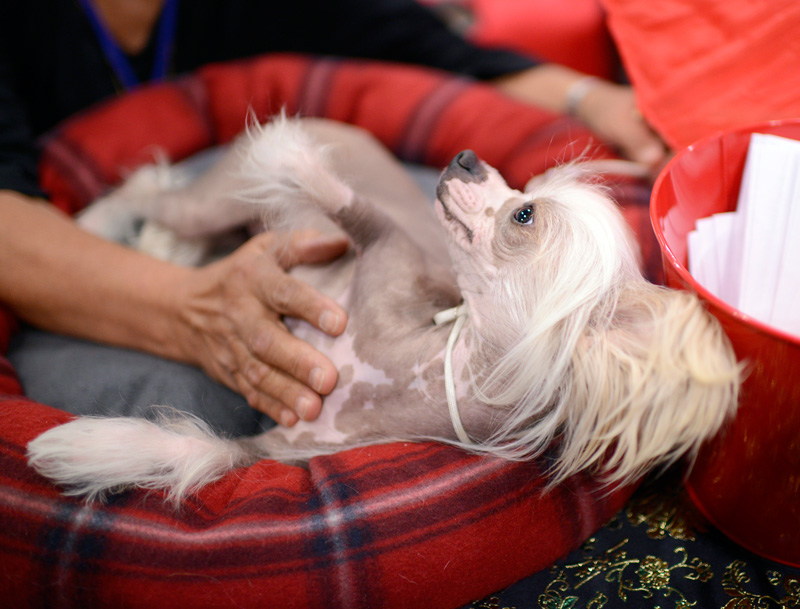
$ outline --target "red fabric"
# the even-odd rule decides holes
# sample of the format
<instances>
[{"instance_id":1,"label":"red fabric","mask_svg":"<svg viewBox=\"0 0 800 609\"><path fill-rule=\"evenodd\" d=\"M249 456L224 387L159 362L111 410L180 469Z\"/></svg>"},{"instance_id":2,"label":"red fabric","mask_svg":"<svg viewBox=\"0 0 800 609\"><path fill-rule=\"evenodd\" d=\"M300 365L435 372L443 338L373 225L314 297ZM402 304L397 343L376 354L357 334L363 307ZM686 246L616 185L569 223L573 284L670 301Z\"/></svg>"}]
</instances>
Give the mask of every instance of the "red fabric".
<instances>
[{"instance_id":1,"label":"red fabric","mask_svg":"<svg viewBox=\"0 0 800 609\"><path fill-rule=\"evenodd\" d=\"M108 505L88 505L65 498L26 466L23 446L39 433L70 416L18 397L0 402L0 517L4 527L0 540L0 587L5 607L112 607L170 608L279 607L371 608L456 607L498 589L552 563L588 535L621 507L628 493L601 494L586 480L577 477L548 494L540 493L541 475L537 464L517 464L468 456L456 449L434 444L395 444L351 451L312 460L308 471L268 461L235 472L205 489L176 513L157 497L131 493L119 496Z\"/></svg>"},{"instance_id":2,"label":"red fabric","mask_svg":"<svg viewBox=\"0 0 800 609\"><path fill-rule=\"evenodd\" d=\"M264 607L455 607L486 595L548 565L578 545L624 504L632 489L598 489L596 483L579 475L547 493L542 493L541 463L512 463L470 456L454 448L431 444L394 444L354 450L312 460L307 470L267 461L231 473L188 500L177 513L156 494L133 492L115 497L108 505L89 505L65 497L25 465L25 446L35 436L71 416L24 398L10 365L0 357L0 592L6 605L16 607ZM285 105L289 112L343 119L370 129L402 158L442 166L459 150L470 146L518 186L550 165L585 152L593 138L582 126L504 98L488 87L406 67L289 56L271 56L250 61L211 66L177 83L146 87L66 123L50 140L41 167L43 185L60 207L72 213L162 147L175 161L208 146L230 140L242 128L249 107L261 118ZM630 187L620 191L630 219L646 217L647 193ZM11 315L0 316L0 343L4 347L14 323ZM608 157L611 151L596 145L595 154Z\"/></svg>"},{"instance_id":3,"label":"red fabric","mask_svg":"<svg viewBox=\"0 0 800 609\"><path fill-rule=\"evenodd\" d=\"M242 130L248 111L263 119L285 107L290 115L319 116L359 125L374 134L401 159L443 168L458 151L469 148L501 172L511 185L520 188L532 176L556 164L582 155L597 158L614 157L614 152L601 144L581 123L503 97L494 88L441 73L405 66L365 61L346 61L290 55L272 55L258 59L209 66L177 83L147 87L66 123L47 144L40 169L42 184L56 205L72 214L140 164L151 161L155 150L166 150L174 161L212 145L227 142ZM634 184L615 194L642 247L647 276L658 282L662 274L659 250L650 226L648 213L649 193Z\"/></svg>"},{"instance_id":4,"label":"red fabric","mask_svg":"<svg viewBox=\"0 0 800 609\"><path fill-rule=\"evenodd\" d=\"M594 156L612 157L580 123L504 98L491 87L416 68L363 61L343 61L273 54L265 58L209 66L175 84L155 85L132 93L110 105L104 105L64 125L47 144L40 169L42 183L56 205L72 213L103 192L134 167L152 160L155 149L166 150L175 161L211 145L225 143L241 132L249 110L262 119L285 107L290 115L321 116L363 126L403 159L443 167L460 149L471 147L517 186L557 162L591 150Z\"/></svg>"},{"instance_id":5,"label":"red fabric","mask_svg":"<svg viewBox=\"0 0 800 609\"><path fill-rule=\"evenodd\" d=\"M609 26L620 51L625 66L637 90L640 108L650 122L673 148L680 149L716 132L777 119L800 117L800 45L797 28L800 18L800 4L791 0L777 0L770 2L695 0L602 0L608 12Z\"/></svg>"},{"instance_id":6,"label":"red fabric","mask_svg":"<svg viewBox=\"0 0 800 609\"><path fill-rule=\"evenodd\" d=\"M599 0L563 0L555 3L550 0L435 0L419 0L421 4L434 8L457 7L471 22L464 34L471 41L480 46L508 48L543 61L553 62L568 66L585 73L610 79L616 76L617 60L612 41L605 22L605 15Z\"/></svg>"},{"instance_id":7,"label":"red fabric","mask_svg":"<svg viewBox=\"0 0 800 609\"><path fill-rule=\"evenodd\" d=\"M470 0L475 18L475 25L469 32L469 38L479 45L506 47L548 61L568 66L585 73L611 79L615 74L615 54L610 36L606 26L604 12L598 0L574 0L555 2L548 0Z\"/></svg>"}]
</instances>

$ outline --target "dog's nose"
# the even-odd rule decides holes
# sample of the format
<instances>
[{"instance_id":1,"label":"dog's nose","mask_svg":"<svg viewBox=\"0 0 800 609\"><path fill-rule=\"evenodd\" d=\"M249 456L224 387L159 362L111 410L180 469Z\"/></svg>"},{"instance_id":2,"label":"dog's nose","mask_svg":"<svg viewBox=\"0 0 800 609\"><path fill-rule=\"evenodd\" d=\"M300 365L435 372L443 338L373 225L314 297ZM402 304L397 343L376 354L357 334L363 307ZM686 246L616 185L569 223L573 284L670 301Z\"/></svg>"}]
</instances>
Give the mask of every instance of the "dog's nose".
<instances>
[{"instance_id":1,"label":"dog's nose","mask_svg":"<svg viewBox=\"0 0 800 609\"><path fill-rule=\"evenodd\" d=\"M485 180L488 174L483 162L477 156L474 151L468 149L457 154L451 161L442 176L442 180L458 179L463 182L481 182Z\"/></svg>"},{"instance_id":2,"label":"dog's nose","mask_svg":"<svg viewBox=\"0 0 800 609\"><path fill-rule=\"evenodd\" d=\"M478 166L478 158L474 151L467 149L457 154L451 163L455 164L468 171L474 171Z\"/></svg>"}]
</instances>

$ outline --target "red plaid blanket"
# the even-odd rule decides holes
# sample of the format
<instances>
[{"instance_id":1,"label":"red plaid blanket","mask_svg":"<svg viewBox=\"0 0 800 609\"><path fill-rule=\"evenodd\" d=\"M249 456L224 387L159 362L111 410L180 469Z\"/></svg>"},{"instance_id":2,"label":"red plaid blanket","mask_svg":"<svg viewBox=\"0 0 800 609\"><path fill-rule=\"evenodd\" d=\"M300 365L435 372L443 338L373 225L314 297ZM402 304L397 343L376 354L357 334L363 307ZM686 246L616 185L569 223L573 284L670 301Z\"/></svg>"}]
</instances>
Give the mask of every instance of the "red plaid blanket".
<instances>
[{"instance_id":1,"label":"red plaid blanket","mask_svg":"<svg viewBox=\"0 0 800 609\"><path fill-rule=\"evenodd\" d=\"M284 607L367 608L455 607L503 587L551 563L585 539L621 506L628 493L603 494L586 479L576 478L545 495L541 491L542 478L537 463L519 464L468 456L455 449L433 444L391 444L311 460L308 471L268 461L234 472L205 489L176 512L156 497L130 492L105 505L88 505L63 497L25 465L24 448L29 439L69 416L18 397L0 401L4 423L0 437L0 565L0 581L5 607L160 607Z\"/></svg>"},{"instance_id":2,"label":"red plaid blanket","mask_svg":"<svg viewBox=\"0 0 800 609\"><path fill-rule=\"evenodd\" d=\"M474 456L436 444L394 444L354 450L312 460L307 470L267 461L236 471L186 501L179 512L165 505L157 494L125 493L104 504L87 505L66 497L25 465L25 447L33 437L71 416L25 398L8 362L0 356L0 596L7 607L279 607L372 608L455 607L490 593L548 565L583 541L624 504L632 489L608 490L579 475L545 494L540 463L512 463ZM519 187L531 175L596 143L581 125L510 101L485 86L407 67L291 56L272 56L251 61L211 66L176 83L144 88L68 122L52 138L43 157L42 182L57 205L72 213L119 180L120 173L150 160L154 147L162 147L175 161L211 145L228 141L241 130L249 107L261 118L280 109L347 121L369 129L402 158L441 167L463 148L471 147ZM630 221L647 236L647 193L632 187L620 191ZM4 313L0 317L0 347L4 352L15 320ZM595 154L607 156L612 152L597 144Z\"/></svg>"}]
</instances>

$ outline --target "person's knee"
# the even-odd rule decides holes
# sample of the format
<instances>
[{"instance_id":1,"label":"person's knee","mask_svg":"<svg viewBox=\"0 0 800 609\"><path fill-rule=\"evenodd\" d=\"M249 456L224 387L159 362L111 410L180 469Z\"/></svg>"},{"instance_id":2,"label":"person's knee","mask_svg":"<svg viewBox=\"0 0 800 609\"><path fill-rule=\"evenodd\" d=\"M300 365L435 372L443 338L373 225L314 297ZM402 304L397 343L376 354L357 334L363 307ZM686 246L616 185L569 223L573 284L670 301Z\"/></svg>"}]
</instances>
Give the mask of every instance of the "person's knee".
<instances>
[{"instance_id":1,"label":"person's knee","mask_svg":"<svg viewBox=\"0 0 800 609\"><path fill-rule=\"evenodd\" d=\"M32 328L24 328L12 341L8 356L18 375L26 395L34 400L77 415L108 416L133 416L152 417L165 410L190 414L204 420L221 433L235 436L256 433L263 428L261 415L249 407L243 397L214 381L197 368L138 352L101 345L40 331Z\"/></svg>"}]
</instances>

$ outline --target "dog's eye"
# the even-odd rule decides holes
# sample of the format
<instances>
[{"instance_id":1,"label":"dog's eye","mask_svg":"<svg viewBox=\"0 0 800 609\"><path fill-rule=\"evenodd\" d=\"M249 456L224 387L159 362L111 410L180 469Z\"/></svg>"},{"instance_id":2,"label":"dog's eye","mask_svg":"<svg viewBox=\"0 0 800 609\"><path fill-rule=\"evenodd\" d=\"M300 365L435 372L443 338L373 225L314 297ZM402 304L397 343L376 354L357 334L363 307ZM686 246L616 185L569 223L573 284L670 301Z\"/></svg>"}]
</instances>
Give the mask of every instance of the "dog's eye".
<instances>
[{"instance_id":1,"label":"dog's eye","mask_svg":"<svg viewBox=\"0 0 800 609\"><path fill-rule=\"evenodd\" d=\"M515 222L525 225L533 222L534 211L532 205L526 205L515 212L513 217Z\"/></svg>"}]
</instances>

